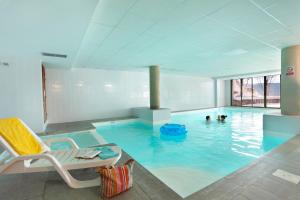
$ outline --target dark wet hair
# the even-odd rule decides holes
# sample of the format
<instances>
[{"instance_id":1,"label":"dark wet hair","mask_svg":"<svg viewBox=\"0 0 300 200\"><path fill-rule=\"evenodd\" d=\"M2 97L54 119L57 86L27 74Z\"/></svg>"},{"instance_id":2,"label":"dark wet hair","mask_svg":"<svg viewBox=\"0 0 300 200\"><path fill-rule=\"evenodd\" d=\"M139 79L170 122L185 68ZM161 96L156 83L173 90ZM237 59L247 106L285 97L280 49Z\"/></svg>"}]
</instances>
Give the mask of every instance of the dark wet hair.
<instances>
[{"instance_id":1,"label":"dark wet hair","mask_svg":"<svg viewBox=\"0 0 300 200\"><path fill-rule=\"evenodd\" d=\"M209 120L210 118L210 116L208 114L206 117L206 120Z\"/></svg>"},{"instance_id":2,"label":"dark wet hair","mask_svg":"<svg viewBox=\"0 0 300 200\"><path fill-rule=\"evenodd\" d=\"M221 119L223 119L227 118L227 115L221 115Z\"/></svg>"}]
</instances>

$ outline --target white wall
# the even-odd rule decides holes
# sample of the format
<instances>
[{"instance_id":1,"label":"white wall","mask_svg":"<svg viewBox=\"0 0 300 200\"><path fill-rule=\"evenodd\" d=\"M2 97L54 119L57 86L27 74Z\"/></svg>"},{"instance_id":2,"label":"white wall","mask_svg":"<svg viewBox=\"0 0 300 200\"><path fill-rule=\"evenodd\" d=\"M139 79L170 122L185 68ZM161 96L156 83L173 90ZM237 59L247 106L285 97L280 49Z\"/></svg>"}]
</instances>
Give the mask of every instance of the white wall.
<instances>
[{"instance_id":1,"label":"white wall","mask_svg":"<svg viewBox=\"0 0 300 200\"><path fill-rule=\"evenodd\" d=\"M144 106L149 104L148 79L147 73L109 70L79 69L66 70L52 69L46 69L46 81L48 122L53 123L94 119L130 116L131 112L130 108L135 107Z\"/></svg>"},{"instance_id":2,"label":"white wall","mask_svg":"<svg viewBox=\"0 0 300 200\"><path fill-rule=\"evenodd\" d=\"M190 110L204 108L214 107L214 100L215 96L214 89L214 81L209 78L205 78L194 76L181 75L171 74L161 74L161 107L169 108L173 111Z\"/></svg>"},{"instance_id":3,"label":"white wall","mask_svg":"<svg viewBox=\"0 0 300 200\"><path fill-rule=\"evenodd\" d=\"M1 56L1 60L9 62L10 66L6 67L0 66L0 89L1 93L0 104L0 118L13 117L18 117L25 121L34 131L38 132L43 131L44 126L43 119L42 92L42 86L41 63L39 59L25 57L27 58L17 57L5 57Z\"/></svg>"},{"instance_id":4,"label":"white wall","mask_svg":"<svg viewBox=\"0 0 300 200\"><path fill-rule=\"evenodd\" d=\"M131 108L138 107L149 106L149 84L148 71L141 72L108 70L84 69L83 68L70 70L46 69L47 83L47 99L48 123L54 123L94 119L131 116ZM214 106L214 85L212 79L189 76L162 73L161 78L161 106L169 108L173 111L196 109Z\"/></svg>"},{"instance_id":5,"label":"white wall","mask_svg":"<svg viewBox=\"0 0 300 200\"><path fill-rule=\"evenodd\" d=\"M231 106L231 94L232 96L231 91L231 80L225 80L225 106Z\"/></svg>"},{"instance_id":6,"label":"white wall","mask_svg":"<svg viewBox=\"0 0 300 200\"><path fill-rule=\"evenodd\" d=\"M225 106L225 84L224 80L215 80L215 88L216 92L215 90L216 96L215 96L216 98L216 107L220 107Z\"/></svg>"},{"instance_id":7,"label":"white wall","mask_svg":"<svg viewBox=\"0 0 300 200\"><path fill-rule=\"evenodd\" d=\"M216 107L220 107L229 106L231 105L230 100L231 102L231 89L230 80L222 80L218 79L220 80L215 80L215 94L216 99L215 104L216 102Z\"/></svg>"}]
</instances>

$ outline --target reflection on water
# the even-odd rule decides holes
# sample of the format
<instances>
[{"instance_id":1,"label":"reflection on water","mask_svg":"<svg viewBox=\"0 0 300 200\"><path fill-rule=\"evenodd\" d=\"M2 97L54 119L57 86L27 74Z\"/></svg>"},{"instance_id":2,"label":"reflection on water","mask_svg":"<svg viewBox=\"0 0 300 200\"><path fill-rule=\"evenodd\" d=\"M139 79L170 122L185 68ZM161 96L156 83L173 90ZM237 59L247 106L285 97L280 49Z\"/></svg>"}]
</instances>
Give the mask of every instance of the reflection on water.
<instances>
[{"instance_id":1,"label":"reflection on water","mask_svg":"<svg viewBox=\"0 0 300 200\"><path fill-rule=\"evenodd\" d=\"M262 117L264 113L273 111L262 109L227 108L222 108L218 109L211 109L193 112L188 112L172 115L171 123L184 124L189 133L183 138L165 138L161 136L159 130L160 126L154 126L146 125L140 122L132 122L125 124L119 124L97 127L97 131L109 142L113 142L119 145L134 158L144 166L157 174L165 174L161 179L170 181L164 182L175 190L182 191L178 189L179 185L173 177L180 176L170 173L161 173L157 171L158 169L175 168L190 170L198 170L202 178L204 171L207 175L209 180L215 181L244 166L292 137L293 136L286 133L279 134L269 133L263 133ZM216 120L218 115L227 114L225 122L221 123ZM182 182L190 183L188 176L179 177ZM202 180L198 180L199 184L198 189L206 184ZM211 115L211 121L206 123L205 116Z\"/></svg>"}]
</instances>

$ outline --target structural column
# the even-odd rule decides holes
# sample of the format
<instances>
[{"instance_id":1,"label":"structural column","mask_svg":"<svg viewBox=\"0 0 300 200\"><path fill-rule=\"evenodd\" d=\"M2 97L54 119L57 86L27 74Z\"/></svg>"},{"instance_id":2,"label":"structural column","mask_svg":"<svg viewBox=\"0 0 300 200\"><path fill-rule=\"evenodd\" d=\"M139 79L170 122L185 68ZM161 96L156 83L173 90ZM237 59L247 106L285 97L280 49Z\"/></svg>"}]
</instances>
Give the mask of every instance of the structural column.
<instances>
[{"instance_id":1,"label":"structural column","mask_svg":"<svg viewBox=\"0 0 300 200\"><path fill-rule=\"evenodd\" d=\"M149 67L149 71L150 89L150 109L160 109L160 67L156 65L154 65Z\"/></svg>"},{"instance_id":2,"label":"structural column","mask_svg":"<svg viewBox=\"0 0 300 200\"><path fill-rule=\"evenodd\" d=\"M283 49L281 53L281 110L282 114L287 115L300 115L300 45L296 45L298 46L294 46L288 47Z\"/></svg>"}]
</instances>

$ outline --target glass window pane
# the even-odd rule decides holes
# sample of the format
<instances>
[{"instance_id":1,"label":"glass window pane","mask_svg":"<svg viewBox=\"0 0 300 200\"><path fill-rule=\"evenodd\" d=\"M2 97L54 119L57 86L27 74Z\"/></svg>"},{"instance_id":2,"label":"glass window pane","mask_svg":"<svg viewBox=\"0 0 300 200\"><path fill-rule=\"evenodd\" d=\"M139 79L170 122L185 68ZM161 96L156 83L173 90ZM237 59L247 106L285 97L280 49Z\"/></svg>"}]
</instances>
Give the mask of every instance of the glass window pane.
<instances>
[{"instance_id":1,"label":"glass window pane","mask_svg":"<svg viewBox=\"0 0 300 200\"><path fill-rule=\"evenodd\" d=\"M271 75L266 77L267 85L266 93L267 103L267 107L271 107L280 108L280 75Z\"/></svg>"},{"instance_id":2,"label":"glass window pane","mask_svg":"<svg viewBox=\"0 0 300 200\"><path fill-rule=\"evenodd\" d=\"M253 80L253 106L256 107L264 107L264 77L254 77Z\"/></svg>"},{"instance_id":3,"label":"glass window pane","mask_svg":"<svg viewBox=\"0 0 300 200\"><path fill-rule=\"evenodd\" d=\"M242 91L242 106L252 106L252 78L244 78L242 81L242 86L243 84Z\"/></svg>"},{"instance_id":4,"label":"glass window pane","mask_svg":"<svg viewBox=\"0 0 300 200\"><path fill-rule=\"evenodd\" d=\"M241 106L241 83L240 79L234 79L236 80L232 80L232 106Z\"/></svg>"}]
</instances>

